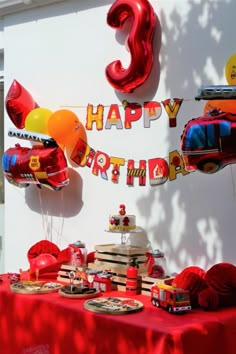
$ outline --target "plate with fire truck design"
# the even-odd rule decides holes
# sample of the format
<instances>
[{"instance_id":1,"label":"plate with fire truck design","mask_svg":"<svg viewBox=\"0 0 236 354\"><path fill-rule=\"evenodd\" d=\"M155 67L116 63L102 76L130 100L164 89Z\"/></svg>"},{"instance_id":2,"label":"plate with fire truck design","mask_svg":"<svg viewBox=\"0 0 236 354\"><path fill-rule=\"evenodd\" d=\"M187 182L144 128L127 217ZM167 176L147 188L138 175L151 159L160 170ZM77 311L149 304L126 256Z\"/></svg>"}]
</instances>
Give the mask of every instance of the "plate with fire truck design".
<instances>
[{"instance_id":1,"label":"plate with fire truck design","mask_svg":"<svg viewBox=\"0 0 236 354\"><path fill-rule=\"evenodd\" d=\"M143 306L143 303L134 299L129 298L115 297L99 297L99 298L88 300L84 303L84 308L90 311L99 313L117 315L133 313L142 310Z\"/></svg>"}]
</instances>

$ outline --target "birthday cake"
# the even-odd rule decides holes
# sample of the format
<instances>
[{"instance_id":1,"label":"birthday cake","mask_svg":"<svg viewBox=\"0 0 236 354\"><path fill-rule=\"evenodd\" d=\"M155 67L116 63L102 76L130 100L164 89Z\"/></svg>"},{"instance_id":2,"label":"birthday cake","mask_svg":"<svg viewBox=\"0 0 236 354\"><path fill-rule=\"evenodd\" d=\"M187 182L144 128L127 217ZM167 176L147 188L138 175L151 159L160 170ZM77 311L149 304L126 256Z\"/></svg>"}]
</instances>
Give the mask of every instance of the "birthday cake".
<instances>
[{"instance_id":1,"label":"birthday cake","mask_svg":"<svg viewBox=\"0 0 236 354\"><path fill-rule=\"evenodd\" d=\"M136 228L136 216L134 215L130 215L126 214L125 205L121 203L119 212L118 214L114 214L109 216L109 230L112 231L126 231L135 230Z\"/></svg>"}]
</instances>

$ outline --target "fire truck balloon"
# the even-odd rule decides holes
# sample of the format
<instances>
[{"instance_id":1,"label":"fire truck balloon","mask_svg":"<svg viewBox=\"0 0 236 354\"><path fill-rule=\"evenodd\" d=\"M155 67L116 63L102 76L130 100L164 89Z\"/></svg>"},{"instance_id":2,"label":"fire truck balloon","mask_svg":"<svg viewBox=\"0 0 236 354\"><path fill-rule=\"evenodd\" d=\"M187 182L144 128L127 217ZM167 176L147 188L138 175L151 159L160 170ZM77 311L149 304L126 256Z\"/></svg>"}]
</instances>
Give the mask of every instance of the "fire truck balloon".
<instances>
[{"instance_id":1,"label":"fire truck balloon","mask_svg":"<svg viewBox=\"0 0 236 354\"><path fill-rule=\"evenodd\" d=\"M39 141L43 144L33 146L32 148L23 147L18 144L4 152L2 159L2 167L5 178L11 183L19 187L26 187L31 184L35 184L39 187L43 185L53 190L60 190L69 183L69 176L67 162L63 151L57 144L55 140L46 135L41 134L35 135L35 139L29 135L28 137L24 131L20 136L14 135L20 138L27 138L33 140ZM11 131L11 136L16 133Z\"/></svg>"}]
</instances>

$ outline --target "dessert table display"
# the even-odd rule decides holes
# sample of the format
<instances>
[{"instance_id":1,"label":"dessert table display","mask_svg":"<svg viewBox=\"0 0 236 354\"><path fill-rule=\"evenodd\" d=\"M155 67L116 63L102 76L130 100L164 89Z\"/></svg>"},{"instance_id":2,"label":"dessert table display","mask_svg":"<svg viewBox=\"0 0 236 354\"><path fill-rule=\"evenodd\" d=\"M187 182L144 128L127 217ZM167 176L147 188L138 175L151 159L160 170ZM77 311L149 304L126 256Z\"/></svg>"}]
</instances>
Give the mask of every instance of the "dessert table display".
<instances>
[{"instance_id":1,"label":"dessert table display","mask_svg":"<svg viewBox=\"0 0 236 354\"><path fill-rule=\"evenodd\" d=\"M235 354L236 316L236 307L219 308L215 311L205 311L201 309L195 309L183 314L171 314L164 310L153 306L149 297L141 294L129 298L125 292L117 291L111 291L107 293L101 293L94 299L111 298L128 299L132 301L137 301L144 306L139 311L123 315L117 315L93 312L86 309L86 302L93 300L68 298L61 296L59 291L42 294L20 294L12 291L10 281L7 275L2 275L2 281L0 285L0 302L1 352L5 354L23 354L27 353L60 354L70 353L77 354L105 354L109 353L120 354L188 354L207 354L211 353L218 354Z\"/></svg>"},{"instance_id":2,"label":"dessert table display","mask_svg":"<svg viewBox=\"0 0 236 354\"><path fill-rule=\"evenodd\" d=\"M163 267L162 278L151 277L149 264L156 265L155 260L151 264L147 248L128 244L123 236L120 244L96 245L93 260L91 260L79 243L74 243L67 249L61 251L49 242L42 241L33 246L28 253L30 264L30 270L13 276L3 275L0 284L0 317L1 339L0 344L1 354L66 354L194 354L235 354L236 316L236 266L225 263L218 264L205 271L196 266L188 267L174 277L166 276ZM126 233L136 229L134 216L124 214L122 205L122 213L109 218L111 233L116 232ZM42 257L50 253L56 259L45 264L45 257L41 268ZM195 307L195 298L201 306Z\"/></svg>"}]
</instances>

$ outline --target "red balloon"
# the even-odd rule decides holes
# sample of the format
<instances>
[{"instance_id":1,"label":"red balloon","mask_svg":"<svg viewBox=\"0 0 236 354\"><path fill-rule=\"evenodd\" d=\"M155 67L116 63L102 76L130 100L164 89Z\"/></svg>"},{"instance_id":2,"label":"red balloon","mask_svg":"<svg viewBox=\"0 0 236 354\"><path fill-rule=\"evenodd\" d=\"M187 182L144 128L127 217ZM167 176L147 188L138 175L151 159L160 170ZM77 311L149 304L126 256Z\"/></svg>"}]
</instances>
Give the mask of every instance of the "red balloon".
<instances>
[{"instance_id":1,"label":"red balloon","mask_svg":"<svg viewBox=\"0 0 236 354\"><path fill-rule=\"evenodd\" d=\"M37 103L35 103L35 102L30 94L20 83L15 80L14 80L7 94L5 102L6 108L6 110L11 120L16 127L20 129L23 129L25 125L25 120L27 115L34 109L38 107Z\"/></svg>"},{"instance_id":2,"label":"red balloon","mask_svg":"<svg viewBox=\"0 0 236 354\"><path fill-rule=\"evenodd\" d=\"M36 269L40 269L39 270L53 264L57 262L57 259L53 255L48 253L43 253L45 254L40 254L40 255L34 258L30 261L30 268L33 273Z\"/></svg>"},{"instance_id":3,"label":"red balloon","mask_svg":"<svg viewBox=\"0 0 236 354\"><path fill-rule=\"evenodd\" d=\"M142 85L148 77L151 71L153 63L153 50L152 46L156 17L153 9L148 0L116 0L111 7L107 16L107 22L109 26L117 29L121 29L124 23L128 18L132 18L133 22L132 28L127 40L127 44L130 52L131 60L129 67L127 69L123 68L121 61L117 60L108 65L106 69L106 76L108 81L116 90L128 93L133 92L134 89Z\"/></svg>"}]
</instances>

